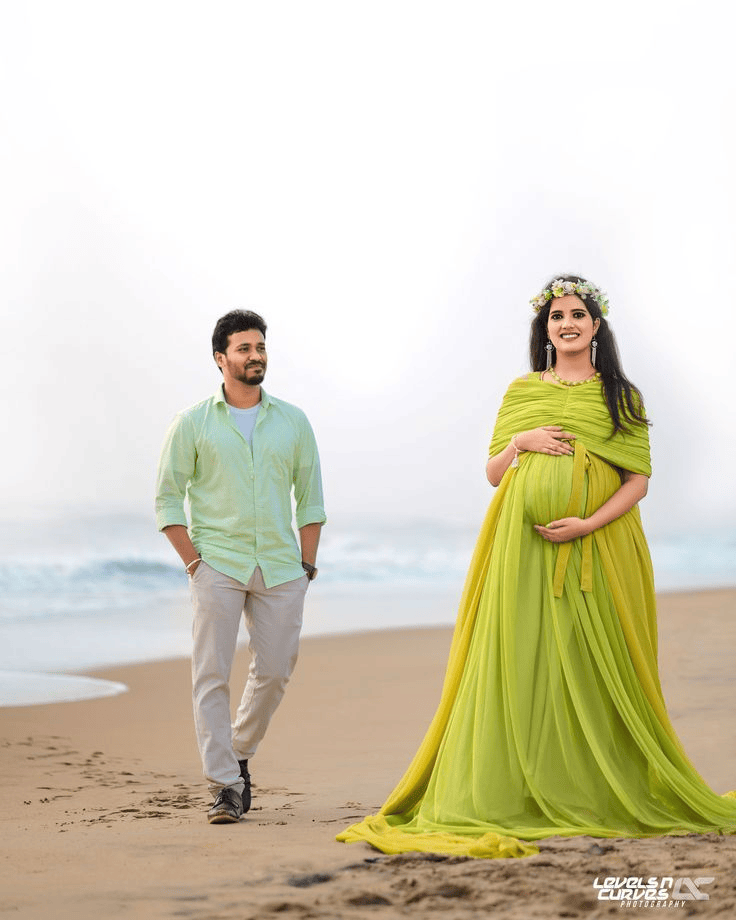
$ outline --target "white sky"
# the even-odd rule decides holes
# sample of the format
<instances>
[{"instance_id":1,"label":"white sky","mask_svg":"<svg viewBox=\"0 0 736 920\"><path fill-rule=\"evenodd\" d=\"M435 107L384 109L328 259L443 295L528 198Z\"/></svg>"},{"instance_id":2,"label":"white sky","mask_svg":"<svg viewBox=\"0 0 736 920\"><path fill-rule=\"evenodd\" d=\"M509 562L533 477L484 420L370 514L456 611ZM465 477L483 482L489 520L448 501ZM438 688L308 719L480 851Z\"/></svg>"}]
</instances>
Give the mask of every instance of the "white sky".
<instances>
[{"instance_id":1,"label":"white sky","mask_svg":"<svg viewBox=\"0 0 736 920\"><path fill-rule=\"evenodd\" d=\"M653 420L654 477L644 511L651 530L660 533L732 522L736 506L732 469L736 440L732 403L736 342L733 264L736 249L733 49L722 2L431 2L57 3L26 1L0 13L0 268L2 316L0 403L6 433L0 503L8 514L82 504L146 512L151 506L154 469L165 426L176 411L208 395L220 381L208 345L216 317L236 306L259 309L269 322L269 391L305 408L317 433L323 458L328 514L338 521L358 512L477 521L491 495L482 470L497 407L508 381L527 369L528 301L555 272L579 271L607 290L625 369L644 394Z\"/></svg>"}]
</instances>

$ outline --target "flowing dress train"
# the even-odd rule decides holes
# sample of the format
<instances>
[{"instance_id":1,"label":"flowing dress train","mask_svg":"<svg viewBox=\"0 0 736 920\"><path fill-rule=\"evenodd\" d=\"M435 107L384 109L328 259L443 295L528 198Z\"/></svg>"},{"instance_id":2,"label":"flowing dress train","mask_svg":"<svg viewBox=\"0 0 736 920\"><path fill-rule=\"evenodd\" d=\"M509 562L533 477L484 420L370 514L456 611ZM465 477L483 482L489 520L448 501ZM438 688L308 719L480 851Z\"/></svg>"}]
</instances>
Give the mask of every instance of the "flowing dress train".
<instances>
[{"instance_id":1,"label":"flowing dress train","mask_svg":"<svg viewBox=\"0 0 736 920\"><path fill-rule=\"evenodd\" d=\"M621 487L620 470L650 474L648 432L644 424L614 435L600 383L571 387L545 383L534 373L511 383L500 409L489 453L500 453L516 432L554 423L576 435L574 456L556 457L535 452L521 453L518 467L507 470L484 520L465 584L440 703L427 734L407 772L380 811L340 833L338 841L366 841L383 852L430 851L482 857L525 856L539 852L529 841L552 836L638 837L699 832L736 833L736 793L716 794L707 786L688 759L670 723L658 678L656 612L651 562L637 507L587 537L564 544L549 544L532 527L564 516L589 516Z\"/></svg>"}]
</instances>

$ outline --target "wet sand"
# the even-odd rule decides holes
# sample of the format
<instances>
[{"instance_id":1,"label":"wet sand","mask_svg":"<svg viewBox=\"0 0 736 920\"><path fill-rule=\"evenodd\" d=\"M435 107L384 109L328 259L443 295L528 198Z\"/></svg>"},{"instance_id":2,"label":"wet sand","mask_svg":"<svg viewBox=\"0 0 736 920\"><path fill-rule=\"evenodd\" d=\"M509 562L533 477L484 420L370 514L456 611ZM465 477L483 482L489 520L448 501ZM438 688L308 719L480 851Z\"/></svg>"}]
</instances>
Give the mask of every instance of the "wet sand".
<instances>
[{"instance_id":1,"label":"wet sand","mask_svg":"<svg viewBox=\"0 0 736 920\"><path fill-rule=\"evenodd\" d=\"M593 880L610 876L715 878L703 887L711 899L687 901L674 916L734 916L736 912L736 837L705 836L640 840L551 839L542 842L540 855L523 860L472 860L421 855L385 857L364 844L346 845L333 841L337 830L378 808L400 776L421 739L438 700L451 633L446 627L304 639L297 672L252 767L255 785L253 810L237 825L208 826L205 817L209 797L201 777L192 724L188 661L181 660L105 669L91 675L127 684L129 692L104 699L0 709L2 850L0 858L0 915L58 920L125 917L133 920L178 917L206 920L289 917L324 918L604 917L621 911L620 902L599 902ZM660 596L660 671L672 720L692 760L712 787L720 792L736 788L736 591L724 590ZM234 687L243 685L248 653L241 651L235 664Z\"/></svg>"}]
</instances>

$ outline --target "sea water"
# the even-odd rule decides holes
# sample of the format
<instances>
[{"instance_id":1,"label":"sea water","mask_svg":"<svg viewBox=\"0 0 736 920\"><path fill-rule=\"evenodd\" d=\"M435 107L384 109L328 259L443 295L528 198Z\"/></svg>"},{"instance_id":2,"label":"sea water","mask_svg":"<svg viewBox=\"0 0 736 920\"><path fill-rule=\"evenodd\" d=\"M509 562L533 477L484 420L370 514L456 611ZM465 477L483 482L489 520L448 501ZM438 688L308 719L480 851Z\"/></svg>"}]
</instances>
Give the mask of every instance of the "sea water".
<instances>
[{"instance_id":1,"label":"sea water","mask_svg":"<svg viewBox=\"0 0 736 920\"><path fill-rule=\"evenodd\" d=\"M188 582L177 556L147 516L131 514L68 514L55 517L0 521L0 672L0 704L14 701L12 673L85 671L106 666L189 655L191 641ZM324 528L319 557L320 577L309 589L305 607L304 636L391 628L452 624L481 519L461 525L437 520L397 520L366 518L332 522ZM736 585L736 529L716 532L651 541L657 589L661 591Z\"/></svg>"}]
</instances>

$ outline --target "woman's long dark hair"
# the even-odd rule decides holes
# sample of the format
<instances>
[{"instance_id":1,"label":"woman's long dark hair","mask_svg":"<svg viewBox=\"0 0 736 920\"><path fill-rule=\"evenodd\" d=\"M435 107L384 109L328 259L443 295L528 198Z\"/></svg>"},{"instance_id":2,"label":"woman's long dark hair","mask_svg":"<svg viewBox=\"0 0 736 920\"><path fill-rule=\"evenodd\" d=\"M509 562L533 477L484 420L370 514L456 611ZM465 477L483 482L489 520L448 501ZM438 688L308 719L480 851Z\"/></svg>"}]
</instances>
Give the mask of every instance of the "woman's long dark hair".
<instances>
[{"instance_id":1,"label":"woman's long dark hair","mask_svg":"<svg viewBox=\"0 0 736 920\"><path fill-rule=\"evenodd\" d=\"M651 424L645 414L641 392L624 375L614 335L602 313L597 301L590 295L576 294L584 303L591 317L601 322L595 336L597 343L596 370L601 374L605 397L615 432L628 430L631 424ZM547 358L546 345L548 340L547 323L555 298L551 298L540 310L532 321L530 340L530 358L533 371L542 371L546 369ZM584 284L587 280L577 275L563 275L550 280L544 289L550 289L554 280L570 281Z\"/></svg>"}]
</instances>

